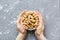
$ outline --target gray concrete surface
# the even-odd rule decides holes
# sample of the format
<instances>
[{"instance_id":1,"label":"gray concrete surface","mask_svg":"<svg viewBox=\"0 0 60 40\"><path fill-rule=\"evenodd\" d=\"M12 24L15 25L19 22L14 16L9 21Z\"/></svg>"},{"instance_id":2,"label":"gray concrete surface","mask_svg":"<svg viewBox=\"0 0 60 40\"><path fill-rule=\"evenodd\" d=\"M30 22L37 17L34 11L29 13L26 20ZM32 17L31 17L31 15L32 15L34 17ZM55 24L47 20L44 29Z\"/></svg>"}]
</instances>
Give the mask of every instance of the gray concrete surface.
<instances>
[{"instance_id":1,"label":"gray concrete surface","mask_svg":"<svg viewBox=\"0 0 60 40\"><path fill-rule=\"evenodd\" d=\"M39 10L42 14L44 18L45 26L45 33L44 33L47 39L48 40L60 40L60 19L59 6L59 0L0 0L0 40L15 40L16 38L18 33L17 29L16 24L17 17L20 12L25 9L30 10ZM34 35L30 33L29 32L28 38L27 36L26 40L36 40Z\"/></svg>"}]
</instances>

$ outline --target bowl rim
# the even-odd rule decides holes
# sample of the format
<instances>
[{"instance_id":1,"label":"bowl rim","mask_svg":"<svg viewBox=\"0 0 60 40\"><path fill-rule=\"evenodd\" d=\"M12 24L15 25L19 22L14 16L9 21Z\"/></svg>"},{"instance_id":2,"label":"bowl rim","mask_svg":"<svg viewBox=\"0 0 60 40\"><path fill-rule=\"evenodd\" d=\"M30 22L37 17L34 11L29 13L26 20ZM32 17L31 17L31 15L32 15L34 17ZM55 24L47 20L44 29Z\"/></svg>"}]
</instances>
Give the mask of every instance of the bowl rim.
<instances>
[{"instance_id":1,"label":"bowl rim","mask_svg":"<svg viewBox=\"0 0 60 40\"><path fill-rule=\"evenodd\" d=\"M33 28L31 29L25 29L28 30L35 30L37 28Z\"/></svg>"}]
</instances>

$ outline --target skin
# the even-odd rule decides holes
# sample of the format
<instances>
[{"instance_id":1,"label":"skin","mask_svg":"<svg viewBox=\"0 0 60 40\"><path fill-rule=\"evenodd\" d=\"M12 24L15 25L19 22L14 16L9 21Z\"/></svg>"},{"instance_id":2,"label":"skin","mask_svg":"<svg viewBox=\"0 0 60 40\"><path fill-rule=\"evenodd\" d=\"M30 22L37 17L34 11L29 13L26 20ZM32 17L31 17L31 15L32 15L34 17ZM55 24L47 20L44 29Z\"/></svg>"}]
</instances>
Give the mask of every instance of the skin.
<instances>
[{"instance_id":1,"label":"skin","mask_svg":"<svg viewBox=\"0 0 60 40\"><path fill-rule=\"evenodd\" d=\"M16 24L17 22L17 26L18 32L19 32L17 37L16 40L24 40L26 36L27 32L23 26L21 20L21 18L22 14L26 12L26 10L23 11L23 12L18 15L18 18Z\"/></svg>"},{"instance_id":2,"label":"skin","mask_svg":"<svg viewBox=\"0 0 60 40\"><path fill-rule=\"evenodd\" d=\"M39 16L39 25L36 30L35 33L35 37L36 35L37 40L46 40L45 36L43 35L44 29L44 23L43 18L41 14L41 13L36 10L37 11L33 11Z\"/></svg>"},{"instance_id":3,"label":"skin","mask_svg":"<svg viewBox=\"0 0 60 40\"><path fill-rule=\"evenodd\" d=\"M26 11L27 13L27 10L23 10L25 11L21 11L23 12L19 14L18 16L17 23L16 21L17 25L18 32L19 32L17 37L16 40L25 40L25 39L27 32L23 26L21 20L22 20L21 17ZM39 12L35 10L34 13L36 13L39 17L39 25L36 30L35 33L35 37L36 35L37 40L46 40L46 39L43 34L44 28L44 23L43 18L40 12Z\"/></svg>"}]
</instances>

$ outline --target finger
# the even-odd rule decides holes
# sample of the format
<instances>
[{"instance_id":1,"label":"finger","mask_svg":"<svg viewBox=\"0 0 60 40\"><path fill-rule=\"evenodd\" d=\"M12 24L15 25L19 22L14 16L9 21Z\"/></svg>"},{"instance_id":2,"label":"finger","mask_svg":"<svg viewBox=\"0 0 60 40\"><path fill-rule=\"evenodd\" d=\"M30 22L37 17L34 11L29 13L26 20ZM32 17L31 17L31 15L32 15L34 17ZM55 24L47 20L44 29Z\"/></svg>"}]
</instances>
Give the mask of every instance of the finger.
<instances>
[{"instance_id":1,"label":"finger","mask_svg":"<svg viewBox=\"0 0 60 40\"><path fill-rule=\"evenodd\" d=\"M40 12L36 10L34 12L41 17L42 17L41 12Z\"/></svg>"},{"instance_id":2,"label":"finger","mask_svg":"<svg viewBox=\"0 0 60 40\"><path fill-rule=\"evenodd\" d=\"M20 32L24 30L25 30L22 24L19 24L17 20L17 27L19 32L20 30Z\"/></svg>"},{"instance_id":3,"label":"finger","mask_svg":"<svg viewBox=\"0 0 60 40\"><path fill-rule=\"evenodd\" d=\"M44 27L44 22L42 21L44 20L40 21L39 26L36 28L42 30L40 29Z\"/></svg>"},{"instance_id":4,"label":"finger","mask_svg":"<svg viewBox=\"0 0 60 40\"><path fill-rule=\"evenodd\" d=\"M43 20L43 18L41 14L41 12L40 12L36 10L33 12L39 16L39 20Z\"/></svg>"},{"instance_id":5,"label":"finger","mask_svg":"<svg viewBox=\"0 0 60 40\"><path fill-rule=\"evenodd\" d=\"M39 15L39 27L38 25L37 29L40 30L43 28L44 24L43 18L41 14L42 13L39 13L36 9L34 12Z\"/></svg>"},{"instance_id":6,"label":"finger","mask_svg":"<svg viewBox=\"0 0 60 40\"><path fill-rule=\"evenodd\" d=\"M27 13L27 10L23 10L18 16L18 18L22 16L26 11Z\"/></svg>"},{"instance_id":7,"label":"finger","mask_svg":"<svg viewBox=\"0 0 60 40\"><path fill-rule=\"evenodd\" d=\"M44 30L44 26L41 26L40 28L40 26L36 29L42 31Z\"/></svg>"},{"instance_id":8,"label":"finger","mask_svg":"<svg viewBox=\"0 0 60 40\"><path fill-rule=\"evenodd\" d=\"M21 24L21 15L27 11L25 10L21 12L18 16L17 23L17 27L20 28Z\"/></svg>"},{"instance_id":9,"label":"finger","mask_svg":"<svg viewBox=\"0 0 60 40\"><path fill-rule=\"evenodd\" d=\"M36 30L38 33L41 33L44 32L44 25L42 25L37 27L37 30ZM39 31L39 32L38 31Z\"/></svg>"},{"instance_id":10,"label":"finger","mask_svg":"<svg viewBox=\"0 0 60 40\"><path fill-rule=\"evenodd\" d=\"M35 32L39 35L44 32L43 26L42 28L39 29L39 27Z\"/></svg>"},{"instance_id":11,"label":"finger","mask_svg":"<svg viewBox=\"0 0 60 40\"><path fill-rule=\"evenodd\" d=\"M18 20L16 22L18 29L20 26L20 24Z\"/></svg>"},{"instance_id":12,"label":"finger","mask_svg":"<svg viewBox=\"0 0 60 40\"><path fill-rule=\"evenodd\" d=\"M18 16L18 19L17 20L18 22L16 22L20 24L21 22L21 16L28 10L26 10L22 11Z\"/></svg>"},{"instance_id":13,"label":"finger","mask_svg":"<svg viewBox=\"0 0 60 40\"><path fill-rule=\"evenodd\" d=\"M18 28L20 32L24 33L25 31L24 27L22 26L19 27L21 28Z\"/></svg>"},{"instance_id":14,"label":"finger","mask_svg":"<svg viewBox=\"0 0 60 40\"><path fill-rule=\"evenodd\" d=\"M39 26L41 27L44 21L43 22L43 18L40 11L39 13L37 10L33 11L37 14L38 14L39 18Z\"/></svg>"}]
</instances>

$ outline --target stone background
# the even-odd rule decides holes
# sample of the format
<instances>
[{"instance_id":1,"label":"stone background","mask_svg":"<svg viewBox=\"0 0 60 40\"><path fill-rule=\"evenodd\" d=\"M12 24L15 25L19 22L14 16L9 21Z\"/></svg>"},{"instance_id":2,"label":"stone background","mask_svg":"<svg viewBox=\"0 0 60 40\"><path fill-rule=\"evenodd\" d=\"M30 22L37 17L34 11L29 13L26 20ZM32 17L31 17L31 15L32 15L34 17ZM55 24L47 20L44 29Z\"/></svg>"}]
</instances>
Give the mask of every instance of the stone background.
<instances>
[{"instance_id":1,"label":"stone background","mask_svg":"<svg viewBox=\"0 0 60 40\"><path fill-rule=\"evenodd\" d=\"M15 40L16 38L18 33L16 25L16 22L18 14L23 10L27 9L28 10L39 10L42 14L43 18L44 16L45 28L45 35L47 39L48 40L60 40L60 19L59 6L59 0L0 0L0 40ZM26 40L36 40L34 35L30 33L29 34Z\"/></svg>"}]
</instances>

